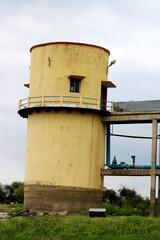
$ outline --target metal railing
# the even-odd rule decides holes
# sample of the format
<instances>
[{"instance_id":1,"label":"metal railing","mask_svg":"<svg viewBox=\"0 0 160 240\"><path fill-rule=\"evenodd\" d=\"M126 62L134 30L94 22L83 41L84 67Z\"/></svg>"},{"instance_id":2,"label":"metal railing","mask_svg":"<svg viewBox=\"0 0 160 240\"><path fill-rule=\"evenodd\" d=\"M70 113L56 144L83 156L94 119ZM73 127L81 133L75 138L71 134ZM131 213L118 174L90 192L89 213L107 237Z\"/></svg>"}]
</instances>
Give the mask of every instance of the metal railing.
<instances>
[{"instance_id":1,"label":"metal railing","mask_svg":"<svg viewBox=\"0 0 160 240\"><path fill-rule=\"evenodd\" d=\"M94 98L81 97L75 96L34 96L36 97L31 97L25 98L19 101L19 110L27 108L37 107L54 106L52 107L60 106L71 107L84 108L101 110L108 111L112 111L112 108L113 104L111 101L107 101Z\"/></svg>"}]
</instances>

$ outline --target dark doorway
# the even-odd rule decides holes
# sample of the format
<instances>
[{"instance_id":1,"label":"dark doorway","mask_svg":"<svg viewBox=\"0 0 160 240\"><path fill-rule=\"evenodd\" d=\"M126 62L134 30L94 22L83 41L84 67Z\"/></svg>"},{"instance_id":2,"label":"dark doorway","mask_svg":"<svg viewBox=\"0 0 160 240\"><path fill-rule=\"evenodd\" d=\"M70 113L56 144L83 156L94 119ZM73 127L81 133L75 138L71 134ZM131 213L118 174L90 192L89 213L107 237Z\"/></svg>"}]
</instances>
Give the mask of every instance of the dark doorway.
<instances>
[{"instance_id":1,"label":"dark doorway","mask_svg":"<svg viewBox=\"0 0 160 240\"><path fill-rule=\"evenodd\" d=\"M102 85L101 86L101 110L106 111L107 103L107 88Z\"/></svg>"}]
</instances>

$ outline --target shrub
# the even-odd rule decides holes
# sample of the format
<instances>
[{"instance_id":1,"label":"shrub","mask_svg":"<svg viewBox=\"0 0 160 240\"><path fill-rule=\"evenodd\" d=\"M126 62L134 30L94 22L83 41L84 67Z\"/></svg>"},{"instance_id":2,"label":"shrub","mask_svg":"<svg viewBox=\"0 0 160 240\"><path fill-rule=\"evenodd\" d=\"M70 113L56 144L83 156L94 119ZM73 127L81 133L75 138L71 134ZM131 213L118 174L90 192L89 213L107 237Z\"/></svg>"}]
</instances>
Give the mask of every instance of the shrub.
<instances>
[{"instance_id":1,"label":"shrub","mask_svg":"<svg viewBox=\"0 0 160 240\"><path fill-rule=\"evenodd\" d=\"M112 215L117 213L119 208L117 208L119 207L114 204L111 204L106 202L106 203L103 204L103 207L106 208L107 215Z\"/></svg>"},{"instance_id":2,"label":"shrub","mask_svg":"<svg viewBox=\"0 0 160 240\"><path fill-rule=\"evenodd\" d=\"M20 212L23 210L23 205L21 204L12 204L8 207L11 209L9 213L8 213L10 216Z\"/></svg>"},{"instance_id":3,"label":"shrub","mask_svg":"<svg viewBox=\"0 0 160 240\"><path fill-rule=\"evenodd\" d=\"M134 215L145 216L149 216L149 203L150 203L149 199L144 199L143 197L136 193L135 189L129 189L125 187L124 187L118 190L119 195L113 190L104 188L103 197L104 202L104 206L106 209L108 215L119 216L123 216L121 215L128 216Z\"/></svg>"}]
</instances>

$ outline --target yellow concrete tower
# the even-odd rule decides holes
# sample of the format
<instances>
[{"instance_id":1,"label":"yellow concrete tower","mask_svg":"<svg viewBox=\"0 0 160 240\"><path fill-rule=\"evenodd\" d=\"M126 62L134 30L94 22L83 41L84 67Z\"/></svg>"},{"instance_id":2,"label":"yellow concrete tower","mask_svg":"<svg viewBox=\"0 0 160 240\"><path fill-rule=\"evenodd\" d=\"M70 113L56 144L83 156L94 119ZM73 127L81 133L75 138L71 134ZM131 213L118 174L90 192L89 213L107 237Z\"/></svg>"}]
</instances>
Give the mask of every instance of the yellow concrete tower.
<instances>
[{"instance_id":1,"label":"yellow concrete tower","mask_svg":"<svg viewBox=\"0 0 160 240\"><path fill-rule=\"evenodd\" d=\"M28 118L25 177L25 189L24 202L25 208L35 211L61 211L65 210L71 212L83 210L87 210L91 207L101 207L102 201L103 179L99 171L104 167L105 157L105 126L101 120L101 116L106 110L107 87L114 87L114 84L108 81L107 75L109 52L107 49L97 46L85 44L66 42L54 42L33 46L31 50L30 83L24 85L29 87L29 97L20 101L18 114L23 117Z\"/></svg>"}]
</instances>

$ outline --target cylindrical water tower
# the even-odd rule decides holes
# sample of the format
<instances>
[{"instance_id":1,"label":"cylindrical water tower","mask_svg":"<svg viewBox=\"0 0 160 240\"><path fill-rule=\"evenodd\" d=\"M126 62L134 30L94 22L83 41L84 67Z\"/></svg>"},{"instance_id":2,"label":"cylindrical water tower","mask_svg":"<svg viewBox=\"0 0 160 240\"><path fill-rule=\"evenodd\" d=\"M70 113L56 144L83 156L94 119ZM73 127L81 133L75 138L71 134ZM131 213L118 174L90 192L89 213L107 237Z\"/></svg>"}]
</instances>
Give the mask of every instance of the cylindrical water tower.
<instances>
[{"instance_id":1,"label":"cylindrical water tower","mask_svg":"<svg viewBox=\"0 0 160 240\"><path fill-rule=\"evenodd\" d=\"M54 42L33 46L31 50L30 83L24 85L29 87L29 97L20 101L18 114L23 117L28 118L25 176L25 189L24 202L25 208L34 211L67 211L71 212L87 210L91 207L101 207L102 203L103 179L100 172L104 166L105 158L105 126L101 120L101 116L106 110L107 87L115 87L107 79L109 50L101 47L87 44L64 42Z\"/></svg>"}]
</instances>

